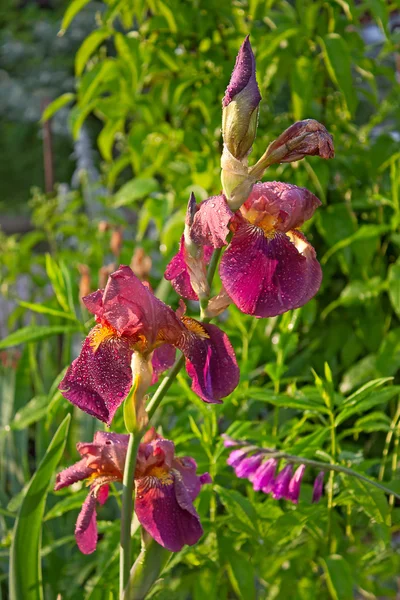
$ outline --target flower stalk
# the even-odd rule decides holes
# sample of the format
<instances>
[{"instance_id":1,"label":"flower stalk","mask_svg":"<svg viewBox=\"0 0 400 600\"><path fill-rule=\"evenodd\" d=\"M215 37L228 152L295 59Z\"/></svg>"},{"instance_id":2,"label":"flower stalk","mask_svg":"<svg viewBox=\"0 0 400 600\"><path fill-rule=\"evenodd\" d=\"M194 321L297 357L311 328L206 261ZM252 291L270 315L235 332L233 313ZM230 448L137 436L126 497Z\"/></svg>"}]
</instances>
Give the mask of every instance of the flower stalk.
<instances>
[{"instance_id":1,"label":"flower stalk","mask_svg":"<svg viewBox=\"0 0 400 600\"><path fill-rule=\"evenodd\" d=\"M120 550L120 598L123 599L124 590L129 580L129 576L131 565L131 525L134 503L134 475L135 471L137 454L141 438L141 434L136 434L130 433L123 478L122 506L121 513Z\"/></svg>"}]
</instances>

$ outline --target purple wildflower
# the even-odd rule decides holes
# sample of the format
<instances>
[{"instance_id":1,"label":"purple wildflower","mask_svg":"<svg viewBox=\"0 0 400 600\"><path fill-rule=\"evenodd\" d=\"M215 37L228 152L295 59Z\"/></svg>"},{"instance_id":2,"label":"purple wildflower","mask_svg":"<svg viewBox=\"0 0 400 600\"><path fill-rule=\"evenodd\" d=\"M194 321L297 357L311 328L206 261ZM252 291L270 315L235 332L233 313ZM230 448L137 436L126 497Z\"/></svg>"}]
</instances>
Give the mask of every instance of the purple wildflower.
<instances>
[{"instance_id":1,"label":"purple wildflower","mask_svg":"<svg viewBox=\"0 0 400 600\"><path fill-rule=\"evenodd\" d=\"M293 468L292 464L288 464L279 472L275 479L274 483L272 487L272 495L274 499L281 499L287 497L288 490L290 481L292 476Z\"/></svg>"},{"instance_id":2,"label":"purple wildflower","mask_svg":"<svg viewBox=\"0 0 400 600\"><path fill-rule=\"evenodd\" d=\"M257 453L253 455L240 461L240 462L235 468L235 473L238 478L247 478L252 482L252 478L260 465L263 457L263 454Z\"/></svg>"},{"instance_id":3,"label":"purple wildflower","mask_svg":"<svg viewBox=\"0 0 400 600\"><path fill-rule=\"evenodd\" d=\"M323 489L324 471L320 471L317 476L315 480L313 490L312 503L318 503L322 495L323 491Z\"/></svg>"},{"instance_id":4,"label":"purple wildflower","mask_svg":"<svg viewBox=\"0 0 400 600\"><path fill-rule=\"evenodd\" d=\"M296 470L294 474L289 483L288 490L286 495L286 499L291 501L295 504L297 504L299 498L302 479L304 475L305 469L306 468L304 464L301 464Z\"/></svg>"},{"instance_id":5,"label":"purple wildflower","mask_svg":"<svg viewBox=\"0 0 400 600\"><path fill-rule=\"evenodd\" d=\"M271 458L265 462L261 464L255 473L252 481L254 490L257 491L263 490L265 493L269 493L271 491L273 483L277 465L277 459Z\"/></svg>"}]
</instances>

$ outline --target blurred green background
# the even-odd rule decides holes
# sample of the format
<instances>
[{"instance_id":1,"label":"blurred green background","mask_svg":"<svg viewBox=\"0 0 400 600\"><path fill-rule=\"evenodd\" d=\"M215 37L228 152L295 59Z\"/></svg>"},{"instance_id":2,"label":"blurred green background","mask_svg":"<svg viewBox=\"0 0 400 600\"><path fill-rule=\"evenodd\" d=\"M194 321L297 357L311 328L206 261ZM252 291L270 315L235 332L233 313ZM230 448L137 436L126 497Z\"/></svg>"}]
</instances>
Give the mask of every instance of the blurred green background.
<instances>
[{"instance_id":1,"label":"blurred green background","mask_svg":"<svg viewBox=\"0 0 400 600\"><path fill-rule=\"evenodd\" d=\"M337 157L328 163L315 157L269 169L264 179L285 181L309 188L324 204L304 229L320 259L325 277L319 295L303 308L274 319L254 320L232 307L220 319L236 350L241 368L241 385L222 406L209 409L196 400L182 374L168 396L159 421L166 435L176 442L178 453L195 455L201 469L210 469L217 486L199 498L206 534L199 546L185 550L170 563L164 586L154 592L154 598L332 599L397 597L399 568L399 508L384 496L338 476L329 506L310 507L310 485L296 511L254 492L227 469L219 435L228 428L233 434L305 456L339 461L399 489L397 452L399 439L400 295L400 105L400 16L398 2L369 1L148 0L7 2L0 8L0 244L1 422L3 534L2 589L7 598L7 562L13 519L22 497L20 493L42 456L65 412L74 412L63 465L76 460L75 441L90 438L96 425L88 416L76 413L55 389L65 367L76 356L89 316L79 305L79 293L97 289L114 263L130 264L135 248L141 247L152 259L149 282L174 307L179 299L169 286L160 283L166 265L178 247L188 195L193 189L198 201L220 191L221 103L239 46L248 32L256 57L257 77L262 97L258 134L250 160L255 162L272 140L297 119L313 118L322 122L333 136ZM74 519L85 492L50 495L42 547L46 598L112 598L117 589L118 505L102 508L100 530L104 535L95 556L80 557L73 540ZM329 419L315 404L331 399ZM112 428L122 431L122 416Z\"/></svg>"}]
</instances>

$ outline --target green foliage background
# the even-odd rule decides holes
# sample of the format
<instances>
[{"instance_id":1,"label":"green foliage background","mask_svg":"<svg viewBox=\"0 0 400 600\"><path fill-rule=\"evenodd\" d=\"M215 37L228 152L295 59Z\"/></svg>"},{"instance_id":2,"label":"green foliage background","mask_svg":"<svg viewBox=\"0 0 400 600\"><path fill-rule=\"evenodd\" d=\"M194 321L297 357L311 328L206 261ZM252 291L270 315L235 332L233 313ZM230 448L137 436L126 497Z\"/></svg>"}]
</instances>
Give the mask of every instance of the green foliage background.
<instances>
[{"instance_id":1,"label":"green foliage background","mask_svg":"<svg viewBox=\"0 0 400 600\"><path fill-rule=\"evenodd\" d=\"M100 179L80 166L79 188L46 195L36 190L29 204L35 230L21 236L0 236L1 291L8 308L2 325L1 418L2 591L8 596L7 560L15 517L30 500L25 486L38 466L56 430L68 412L73 415L60 468L76 460L75 442L90 439L98 423L74 409L56 390L65 368L79 351L79 344L91 323L78 301L79 263L89 265L92 289L97 289L99 268L115 260L110 250L110 231L98 231L99 220L125 227L120 263L129 264L134 248L141 245L152 257L151 284L174 307L179 299L168 285L160 284L165 266L177 248L189 191L194 190L198 200L219 192L221 101L241 41L248 32L256 54L258 83L263 97L258 134L252 156L259 157L269 143L296 119L319 119L333 135L337 158L328 162L313 158L271 169L266 176L308 187L324 204L304 229L323 265L324 279L320 293L307 306L274 319L256 320L231 307L220 323L235 347L241 369L241 385L221 406L206 406L191 392L186 375L180 374L159 411L158 422L167 438L174 439L178 454L194 455L201 471L210 470L215 485L204 488L197 504L206 533L199 544L174 556L151 597L163 599L308 599L395 598L398 591L400 510L392 498L351 478L335 475L329 495L317 507L310 504L313 474L309 468L298 507L255 493L248 482L234 478L219 436L223 432L305 457L339 462L400 491L398 470L400 331L400 217L399 86L395 63L400 37L394 26L396 3L371 0L365 2L327 1L127 0L99 3L72 0L61 27L72 33L80 11L91 11L90 32L75 54L75 89L68 89L47 110L46 117L65 110L75 139L83 128L96 137L101 159ZM117 599L118 582L119 488L99 513L101 540L94 555L82 557L74 544L74 523L86 490L48 494L42 532L43 595L47 599ZM35 560L22 551L15 559L37 580ZM370 44L364 37L373 24L380 39ZM118 414L112 430L123 431L122 414Z\"/></svg>"}]
</instances>

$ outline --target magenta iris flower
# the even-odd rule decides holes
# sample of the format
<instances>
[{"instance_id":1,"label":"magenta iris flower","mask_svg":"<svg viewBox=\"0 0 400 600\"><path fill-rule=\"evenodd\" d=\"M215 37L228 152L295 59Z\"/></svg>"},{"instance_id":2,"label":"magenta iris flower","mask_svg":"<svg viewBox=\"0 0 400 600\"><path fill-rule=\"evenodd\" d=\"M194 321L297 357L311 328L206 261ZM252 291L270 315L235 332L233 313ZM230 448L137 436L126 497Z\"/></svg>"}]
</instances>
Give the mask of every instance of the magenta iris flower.
<instances>
[{"instance_id":1,"label":"magenta iris flower","mask_svg":"<svg viewBox=\"0 0 400 600\"><path fill-rule=\"evenodd\" d=\"M132 384L131 360L133 352L138 352L153 362L154 380L159 373L170 367L174 360L176 347L185 355L187 372L192 379L192 390L206 402L217 403L233 391L239 381L239 371L233 349L226 334L214 325L200 323L193 319L182 315L182 309L177 313L154 296L150 289L139 280L127 266L122 266L111 275L105 288L83 298L85 305L96 317L97 324L90 332L84 343L79 357L73 361L59 387L65 397L78 407L109 425L117 409L128 394Z\"/></svg>"},{"instance_id":2,"label":"magenta iris flower","mask_svg":"<svg viewBox=\"0 0 400 600\"><path fill-rule=\"evenodd\" d=\"M203 532L198 515L193 505L193 501L198 495L203 484L212 482L209 474L196 475L197 464L192 457L174 457L174 443L158 435L152 427L145 435L139 449L135 474L136 490L135 510L139 521L149 534L162 546L172 551L178 551L186 544L191 545L197 542ZM110 482L122 482L129 435L103 432L96 432L92 443L80 443L76 446L83 459L57 475L55 490L59 490L76 482L87 479L90 483L89 493L82 507L76 523L75 534L78 547L85 555L95 551L97 543L96 503L104 504L107 498Z\"/></svg>"},{"instance_id":3,"label":"magenta iris flower","mask_svg":"<svg viewBox=\"0 0 400 600\"><path fill-rule=\"evenodd\" d=\"M272 317L304 305L318 292L322 279L322 272L314 249L298 228L313 215L320 202L313 194L304 188L280 182L267 182L254 185L251 194L241 208L234 214L230 209L223 195L210 198L204 201L196 212L191 230L191 236L194 242L206 246L222 247L227 244L227 235L230 229L234 235L220 261L219 273L226 292L242 312L259 317Z\"/></svg>"}]
</instances>

